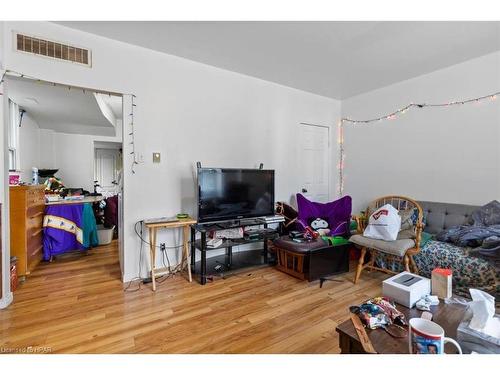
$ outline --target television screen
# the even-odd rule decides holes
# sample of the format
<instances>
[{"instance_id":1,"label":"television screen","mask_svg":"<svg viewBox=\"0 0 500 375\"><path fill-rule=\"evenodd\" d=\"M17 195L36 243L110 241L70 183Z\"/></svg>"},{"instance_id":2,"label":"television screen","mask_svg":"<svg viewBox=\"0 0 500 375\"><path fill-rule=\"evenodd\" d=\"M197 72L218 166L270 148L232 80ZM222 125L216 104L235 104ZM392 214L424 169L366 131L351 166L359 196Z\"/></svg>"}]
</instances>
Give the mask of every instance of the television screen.
<instances>
[{"instance_id":1,"label":"television screen","mask_svg":"<svg viewBox=\"0 0 500 375\"><path fill-rule=\"evenodd\" d=\"M274 211L274 170L248 169L235 169L202 168L198 170L198 222L207 222L273 215Z\"/></svg>"}]
</instances>

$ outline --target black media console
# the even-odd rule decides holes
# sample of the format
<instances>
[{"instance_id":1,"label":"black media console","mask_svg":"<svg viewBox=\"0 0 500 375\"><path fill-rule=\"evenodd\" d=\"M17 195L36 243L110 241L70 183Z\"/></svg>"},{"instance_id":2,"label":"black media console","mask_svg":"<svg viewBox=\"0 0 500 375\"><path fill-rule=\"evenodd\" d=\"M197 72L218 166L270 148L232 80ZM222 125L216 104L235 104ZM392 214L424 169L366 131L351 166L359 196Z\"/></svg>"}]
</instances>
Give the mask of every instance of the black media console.
<instances>
[{"instance_id":1,"label":"black media console","mask_svg":"<svg viewBox=\"0 0 500 375\"><path fill-rule=\"evenodd\" d=\"M245 219L203 224L196 224L191 226L191 266L193 274L200 274L200 284L205 285L209 276L207 273L207 252L220 249L225 249L225 254L221 262L214 258L217 263L223 263L226 270L229 270L252 265L263 264L269 264L268 248L267 243L268 240L278 238L278 230L268 230L268 224L261 218ZM213 248L207 248L207 236L209 232L226 229L235 228L240 228L243 227L257 227L266 229L258 238L225 239L220 246ZM233 261L233 254L232 249L236 246L254 243L258 243L263 242L263 249L244 251L248 255L242 254L246 261L237 263ZM201 254L201 260L198 268L196 261L196 250L199 250ZM257 260L253 259L249 263L250 254L257 254ZM200 233L200 239L196 239L197 233Z\"/></svg>"}]
</instances>

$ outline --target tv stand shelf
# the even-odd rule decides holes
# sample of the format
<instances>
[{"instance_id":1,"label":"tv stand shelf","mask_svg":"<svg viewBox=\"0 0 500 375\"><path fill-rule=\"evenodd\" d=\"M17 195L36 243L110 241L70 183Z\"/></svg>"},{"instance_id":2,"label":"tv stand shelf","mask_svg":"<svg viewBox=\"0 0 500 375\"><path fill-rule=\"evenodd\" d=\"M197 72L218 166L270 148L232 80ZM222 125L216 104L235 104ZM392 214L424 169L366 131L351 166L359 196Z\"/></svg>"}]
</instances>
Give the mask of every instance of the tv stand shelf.
<instances>
[{"instance_id":1,"label":"tv stand shelf","mask_svg":"<svg viewBox=\"0 0 500 375\"><path fill-rule=\"evenodd\" d=\"M232 247L254 243L263 242L263 248L261 252L263 264L268 264L268 252L267 241L278 238L278 231L267 232L259 238L251 239L247 238L235 239L226 239L220 246L213 248L208 248L206 244L207 242L207 234L212 231L234 228L253 226L261 226L266 229L269 225L259 217L255 219L246 219L244 220L202 224L196 224L191 226L191 267L193 274L197 271L195 267L196 259L196 249L201 253L201 260L199 270L201 284L205 286L207 279L207 260L206 258L207 252L214 250L225 249L225 264L229 269L233 269L232 256ZM196 233L200 233L201 238L196 240Z\"/></svg>"},{"instance_id":2,"label":"tv stand shelf","mask_svg":"<svg viewBox=\"0 0 500 375\"><path fill-rule=\"evenodd\" d=\"M277 239L279 237L277 233L273 233L272 235L266 235L262 238L256 239L244 239L246 238L238 239L229 239L223 240L223 242L220 246L216 247L207 247L205 251L208 251L226 248L247 244L264 241ZM196 248L201 250L202 244L202 240L200 239L195 241Z\"/></svg>"}]
</instances>

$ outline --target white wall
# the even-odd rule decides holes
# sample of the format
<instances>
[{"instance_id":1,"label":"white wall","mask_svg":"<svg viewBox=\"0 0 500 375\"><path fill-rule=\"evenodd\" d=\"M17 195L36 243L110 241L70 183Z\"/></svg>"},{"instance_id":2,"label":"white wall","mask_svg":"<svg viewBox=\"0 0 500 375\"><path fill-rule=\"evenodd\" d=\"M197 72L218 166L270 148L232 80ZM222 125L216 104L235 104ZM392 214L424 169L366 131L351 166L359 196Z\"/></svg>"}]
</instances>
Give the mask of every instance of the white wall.
<instances>
[{"instance_id":1,"label":"white wall","mask_svg":"<svg viewBox=\"0 0 500 375\"><path fill-rule=\"evenodd\" d=\"M19 169L21 173L21 181L31 184L32 174L32 167L43 168L59 168L57 175L67 187L81 187L89 191L93 191L94 171L94 142L122 142L122 125L121 120L117 120L117 135L112 137L81 134L66 134L47 129L40 129L36 121L26 113L23 118L22 125L19 129Z\"/></svg>"},{"instance_id":2,"label":"white wall","mask_svg":"<svg viewBox=\"0 0 500 375\"><path fill-rule=\"evenodd\" d=\"M9 228L8 217L8 189L5 188L8 186L8 165L7 150L5 146L6 142L7 128L5 118L8 113L8 103L7 90L4 85L0 85L0 111L0 124L1 128L0 135L0 177L0 203L3 205L0 213L0 219L2 223L0 236L2 240L1 243L2 249L0 257L0 266L1 268L0 277L2 277L2 289L0 295L0 308L7 306L12 300L12 294L10 291L10 276L7 271L10 263L9 259L8 242L6 246L6 241L8 241ZM4 22L0 20L0 78L4 73Z\"/></svg>"},{"instance_id":3,"label":"white wall","mask_svg":"<svg viewBox=\"0 0 500 375\"><path fill-rule=\"evenodd\" d=\"M19 164L18 168L21 173L21 181L28 183L31 183L32 179L32 168L34 167L43 168L39 161L40 157L40 130L37 122L26 113L25 113L22 120L22 124L19 130Z\"/></svg>"},{"instance_id":4,"label":"white wall","mask_svg":"<svg viewBox=\"0 0 500 375\"><path fill-rule=\"evenodd\" d=\"M354 212L365 208L368 202L379 196L401 194L423 200L482 205L493 199L500 199L500 97L494 101L455 107L414 109L394 119L368 125L345 125L345 193L353 196ZM342 116L357 119L367 119L387 114L412 102L437 103L476 97L500 91L500 51L444 69L342 101Z\"/></svg>"},{"instance_id":5,"label":"white wall","mask_svg":"<svg viewBox=\"0 0 500 375\"><path fill-rule=\"evenodd\" d=\"M54 142L54 135L55 131L50 129L39 129L39 140L40 144L39 157L39 164L40 168L52 169L56 168L56 155L55 157L56 150Z\"/></svg>"},{"instance_id":6,"label":"white wall","mask_svg":"<svg viewBox=\"0 0 500 375\"><path fill-rule=\"evenodd\" d=\"M137 166L135 176L131 172L130 140L126 114L130 106L127 98L125 105L124 175L125 253L125 281L138 275L139 241L133 232L134 222L145 218L176 214L181 211L194 212L194 163L200 160L205 166L255 167L262 161L267 168L276 169L276 199L287 199L298 190L297 129L300 122L328 125L336 124L340 113L340 103L337 101L202 64L80 32L45 22L28 23L5 22L5 64L7 68L44 79L82 86L136 95L136 150L144 156L144 163ZM84 67L14 52L12 45L12 30L84 46L92 49L92 68ZM152 152L162 152L162 164L152 164ZM162 233L158 240L171 245L174 239ZM335 194L333 180L331 196Z\"/></svg>"},{"instance_id":7,"label":"white wall","mask_svg":"<svg viewBox=\"0 0 500 375\"><path fill-rule=\"evenodd\" d=\"M121 130L117 135L113 137L77 134L69 134L54 132L52 141L55 152L55 168L59 169L57 176L61 178L65 186L78 188L80 187L91 192L93 191L94 171L94 141L115 142L122 142ZM121 129L121 121L118 119L117 129Z\"/></svg>"}]
</instances>

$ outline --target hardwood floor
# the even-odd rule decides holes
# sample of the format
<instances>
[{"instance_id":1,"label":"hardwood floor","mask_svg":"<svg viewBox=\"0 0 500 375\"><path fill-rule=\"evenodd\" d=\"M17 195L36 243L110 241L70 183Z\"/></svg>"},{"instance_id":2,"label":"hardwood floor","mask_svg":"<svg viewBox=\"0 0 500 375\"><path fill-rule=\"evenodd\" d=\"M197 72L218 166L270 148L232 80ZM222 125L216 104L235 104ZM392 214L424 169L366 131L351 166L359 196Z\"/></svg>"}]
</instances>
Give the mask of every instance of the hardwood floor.
<instances>
[{"instance_id":1,"label":"hardwood floor","mask_svg":"<svg viewBox=\"0 0 500 375\"><path fill-rule=\"evenodd\" d=\"M120 277L116 242L90 251L89 255L73 254L59 259L54 263L42 263L14 294L14 303L5 310L0 310L0 349L12 351L30 346L57 353L327 353L338 353L338 336L335 332L336 325L348 318L348 306L359 303L381 292L381 281L387 276L381 273L364 273L357 285L352 284L353 272L336 277L344 282L327 281L320 290L318 281L310 283L295 279L270 267L241 271L236 275L202 286L195 281L190 285L182 274L167 279L159 285L156 293L151 292L150 285L143 285L141 290L124 292Z\"/></svg>"}]
</instances>

